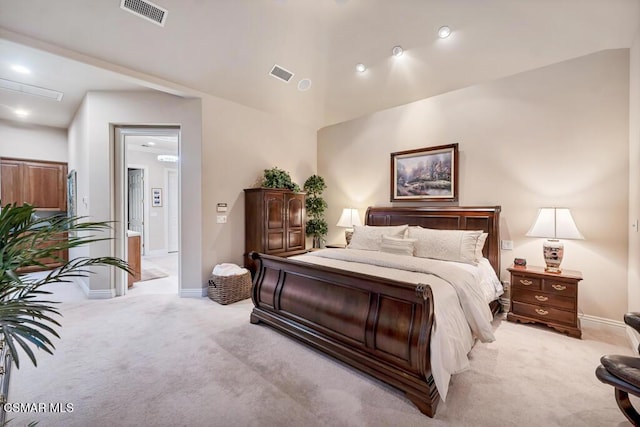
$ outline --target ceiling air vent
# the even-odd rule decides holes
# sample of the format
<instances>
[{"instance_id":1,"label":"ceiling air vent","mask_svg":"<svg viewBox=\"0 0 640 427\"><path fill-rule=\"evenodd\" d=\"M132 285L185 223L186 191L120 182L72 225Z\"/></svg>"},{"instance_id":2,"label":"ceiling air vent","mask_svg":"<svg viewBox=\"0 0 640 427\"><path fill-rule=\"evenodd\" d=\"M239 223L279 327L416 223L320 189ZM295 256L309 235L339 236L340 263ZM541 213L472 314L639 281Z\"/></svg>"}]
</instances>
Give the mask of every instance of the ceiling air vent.
<instances>
[{"instance_id":1,"label":"ceiling air vent","mask_svg":"<svg viewBox=\"0 0 640 427\"><path fill-rule=\"evenodd\" d=\"M57 101L61 101L63 97L63 93L58 91L53 90L30 85L9 80L4 79L0 79L0 89L3 89L21 93L34 96L53 100Z\"/></svg>"},{"instance_id":2,"label":"ceiling air vent","mask_svg":"<svg viewBox=\"0 0 640 427\"><path fill-rule=\"evenodd\" d=\"M270 75L278 79L288 83L294 75L295 74L281 67L276 64L277 65L274 65L270 72Z\"/></svg>"},{"instance_id":3,"label":"ceiling air vent","mask_svg":"<svg viewBox=\"0 0 640 427\"><path fill-rule=\"evenodd\" d=\"M125 10L161 26L164 26L167 17L168 11L149 1L137 0L122 0L120 7Z\"/></svg>"}]
</instances>

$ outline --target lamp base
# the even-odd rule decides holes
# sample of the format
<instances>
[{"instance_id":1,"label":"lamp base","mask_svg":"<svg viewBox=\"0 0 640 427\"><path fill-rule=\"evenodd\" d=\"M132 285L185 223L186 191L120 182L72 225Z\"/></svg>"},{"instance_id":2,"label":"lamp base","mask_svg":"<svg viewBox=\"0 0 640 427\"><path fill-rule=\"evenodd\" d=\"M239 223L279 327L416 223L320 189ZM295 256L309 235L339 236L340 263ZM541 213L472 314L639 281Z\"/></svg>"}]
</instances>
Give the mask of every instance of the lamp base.
<instances>
[{"instance_id":1,"label":"lamp base","mask_svg":"<svg viewBox=\"0 0 640 427\"><path fill-rule=\"evenodd\" d=\"M547 239L543 244L543 252L546 265L545 271L551 273L561 273L560 265L562 261L563 257L564 249L563 243L556 239Z\"/></svg>"},{"instance_id":2,"label":"lamp base","mask_svg":"<svg viewBox=\"0 0 640 427\"><path fill-rule=\"evenodd\" d=\"M345 230L345 238L347 246L349 245L354 232L354 230L352 229L349 229Z\"/></svg>"}]
</instances>

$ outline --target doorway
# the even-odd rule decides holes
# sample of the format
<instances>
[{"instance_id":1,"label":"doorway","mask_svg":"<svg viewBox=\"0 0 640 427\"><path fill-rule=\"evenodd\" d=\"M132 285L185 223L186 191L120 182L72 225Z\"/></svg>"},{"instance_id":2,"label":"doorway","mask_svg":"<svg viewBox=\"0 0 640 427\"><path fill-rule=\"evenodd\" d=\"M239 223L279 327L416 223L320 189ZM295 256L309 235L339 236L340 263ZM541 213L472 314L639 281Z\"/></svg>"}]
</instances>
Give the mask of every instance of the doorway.
<instances>
[{"instance_id":1,"label":"doorway","mask_svg":"<svg viewBox=\"0 0 640 427\"><path fill-rule=\"evenodd\" d=\"M126 272L116 272L115 287L117 297L131 292L154 293L179 293L180 285L179 281L180 213L179 175L180 128L176 127L140 127L114 126L115 158L114 180L115 184L114 205L116 209L115 252L117 256L134 263L136 255L140 257L141 273L129 286ZM132 237L140 239L140 254L129 253L129 241Z\"/></svg>"}]
</instances>

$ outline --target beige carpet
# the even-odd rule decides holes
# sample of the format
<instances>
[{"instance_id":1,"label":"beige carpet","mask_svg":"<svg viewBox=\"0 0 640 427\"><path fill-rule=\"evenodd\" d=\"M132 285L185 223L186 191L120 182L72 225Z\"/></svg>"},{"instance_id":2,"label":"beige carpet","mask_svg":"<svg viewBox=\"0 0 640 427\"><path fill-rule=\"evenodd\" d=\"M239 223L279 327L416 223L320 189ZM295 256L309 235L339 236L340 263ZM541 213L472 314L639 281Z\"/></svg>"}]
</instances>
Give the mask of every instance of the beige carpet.
<instances>
[{"instance_id":1,"label":"beige carpet","mask_svg":"<svg viewBox=\"0 0 640 427\"><path fill-rule=\"evenodd\" d=\"M161 278L168 277L169 275L168 273L158 268L150 267L152 268L143 268L141 272L141 277L140 281L146 281Z\"/></svg>"},{"instance_id":2,"label":"beige carpet","mask_svg":"<svg viewBox=\"0 0 640 427\"><path fill-rule=\"evenodd\" d=\"M427 418L396 390L355 371L264 326L249 324L250 300L224 306L207 299L181 299L174 295L145 294L98 301L69 301L61 304L63 326L55 355L40 354L37 369L26 364L12 373L9 402L57 402L74 404L72 413L45 413L9 414L13 425L22 426L35 419L42 426L450 426L615 426L628 425L615 404L612 388L599 382L594 374L600 355L608 353L632 353L621 338L585 331L583 340L573 339L545 328L495 321L496 343L476 345L471 353L471 369L453 377L447 402L441 403L434 419Z\"/></svg>"}]
</instances>

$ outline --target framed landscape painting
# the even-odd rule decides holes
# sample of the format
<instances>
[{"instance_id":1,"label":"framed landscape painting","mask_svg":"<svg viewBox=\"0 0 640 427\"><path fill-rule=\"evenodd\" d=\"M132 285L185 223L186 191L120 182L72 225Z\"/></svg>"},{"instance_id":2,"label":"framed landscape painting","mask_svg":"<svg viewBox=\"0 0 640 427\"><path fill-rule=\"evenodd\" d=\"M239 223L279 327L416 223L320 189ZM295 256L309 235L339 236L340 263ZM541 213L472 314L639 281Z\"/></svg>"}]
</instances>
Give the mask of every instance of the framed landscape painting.
<instances>
[{"instance_id":1,"label":"framed landscape painting","mask_svg":"<svg viewBox=\"0 0 640 427\"><path fill-rule=\"evenodd\" d=\"M391 153L391 170L390 189L392 202L409 201L456 201L458 196L457 192L458 174L458 143L452 144Z\"/></svg>"}]
</instances>

